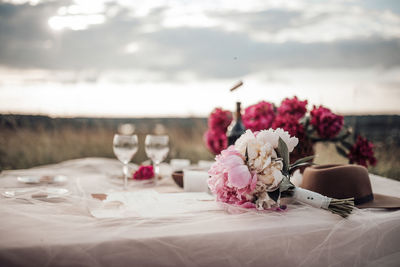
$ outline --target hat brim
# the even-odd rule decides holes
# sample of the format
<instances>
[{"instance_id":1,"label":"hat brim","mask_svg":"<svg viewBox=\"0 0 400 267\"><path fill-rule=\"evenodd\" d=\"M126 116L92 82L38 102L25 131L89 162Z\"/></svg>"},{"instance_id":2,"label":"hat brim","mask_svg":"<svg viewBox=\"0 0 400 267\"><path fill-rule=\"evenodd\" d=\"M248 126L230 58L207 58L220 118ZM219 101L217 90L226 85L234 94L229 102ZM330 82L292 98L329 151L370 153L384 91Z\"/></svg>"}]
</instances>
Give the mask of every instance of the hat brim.
<instances>
[{"instance_id":1,"label":"hat brim","mask_svg":"<svg viewBox=\"0 0 400 267\"><path fill-rule=\"evenodd\" d=\"M368 208L375 208L394 209L400 209L400 198L385 195L377 194L373 193L374 198L373 200L362 204L356 205L356 207L361 209Z\"/></svg>"}]
</instances>

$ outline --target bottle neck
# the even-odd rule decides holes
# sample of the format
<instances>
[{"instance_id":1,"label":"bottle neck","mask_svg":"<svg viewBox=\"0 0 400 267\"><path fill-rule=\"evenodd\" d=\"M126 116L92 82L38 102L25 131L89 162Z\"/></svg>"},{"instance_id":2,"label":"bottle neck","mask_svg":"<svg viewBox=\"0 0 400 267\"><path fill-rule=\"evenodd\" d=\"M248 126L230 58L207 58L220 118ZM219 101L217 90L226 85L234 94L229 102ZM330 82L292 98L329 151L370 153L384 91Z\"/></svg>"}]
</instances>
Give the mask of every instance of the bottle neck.
<instances>
[{"instance_id":1,"label":"bottle neck","mask_svg":"<svg viewBox=\"0 0 400 267\"><path fill-rule=\"evenodd\" d=\"M242 120L241 117L241 102L237 102L236 105L236 121L240 121Z\"/></svg>"},{"instance_id":2,"label":"bottle neck","mask_svg":"<svg viewBox=\"0 0 400 267\"><path fill-rule=\"evenodd\" d=\"M235 121L233 121L229 129L228 130L227 137L228 135L228 145L232 145L236 143L234 142L245 132L245 128L242 122L241 109L241 104L242 103L238 102L236 104L236 114Z\"/></svg>"}]
</instances>

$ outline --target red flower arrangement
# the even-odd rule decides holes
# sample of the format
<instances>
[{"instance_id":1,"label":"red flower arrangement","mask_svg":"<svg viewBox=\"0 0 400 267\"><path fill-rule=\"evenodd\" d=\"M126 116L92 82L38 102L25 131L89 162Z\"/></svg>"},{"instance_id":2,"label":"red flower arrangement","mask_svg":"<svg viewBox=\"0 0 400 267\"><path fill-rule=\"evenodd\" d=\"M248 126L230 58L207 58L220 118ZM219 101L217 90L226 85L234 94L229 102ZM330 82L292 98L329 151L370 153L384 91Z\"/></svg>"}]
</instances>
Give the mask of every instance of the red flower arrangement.
<instances>
[{"instance_id":1,"label":"red flower arrangement","mask_svg":"<svg viewBox=\"0 0 400 267\"><path fill-rule=\"evenodd\" d=\"M150 179L154 177L154 171L153 166L149 165L148 166L144 165L141 165L138 170L134 173L132 178L136 180L145 180Z\"/></svg>"},{"instance_id":2,"label":"red flower arrangement","mask_svg":"<svg viewBox=\"0 0 400 267\"><path fill-rule=\"evenodd\" d=\"M352 146L348 154L348 156L350 163L354 163L367 167L369 162L370 165L376 165L377 161L374 155L373 149L374 145L369 141L365 138L358 136L357 139L356 143Z\"/></svg>"},{"instance_id":3,"label":"red flower arrangement","mask_svg":"<svg viewBox=\"0 0 400 267\"><path fill-rule=\"evenodd\" d=\"M233 119L231 111L224 110L220 108L216 108L210 115L208 120L208 124L209 128L204 135L204 139L206 143L208 149L214 154L218 154L228 146L228 140L226 134L227 129Z\"/></svg>"},{"instance_id":4,"label":"red flower arrangement","mask_svg":"<svg viewBox=\"0 0 400 267\"><path fill-rule=\"evenodd\" d=\"M337 136L343 127L344 121L344 117L335 114L330 111L330 109L321 106L317 108L314 106L313 110L309 113L311 114L311 119L310 123L315 127L320 137L328 139Z\"/></svg>"},{"instance_id":5,"label":"red flower arrangement","mask_svg":"<svg viewBox=\"0 0 400 267\"><path fill-rule=\"evenodd\" d=\"M253 132L258 131L265 129L271 128L273 122L275 118L274 106L270 103L262 101L257 104L250 106L245 109L245 112L242 117L243 123L246 128L252 130Z\"/></svg>"},{"instance_id":6,"label":"red flower arrangement","mask_svg":"<svg viewBox=\"0 0 400 267\"><path fill-rule=\"evenodd\" d=\"M216 108L211 114L208 121L208 125L210 129L215 130L220 130L225 132L232 121L233 117L231 112L220 108Z\"/></svg>"},{"instance_id":7,"label":"red flower arrangement","mask_svg":"<svg viewBox=\"0 0 400 267\"><path fill-rule=\"evenodd\" d=\"M295 97L292 99L287 98L282 101L281 106L277 109L278 113L278 115L289 115L297 119L303 118L307 111L306 105L307 107L308 102L307 100L301 101L298 100L297 96L293 96Z\"/></svg>"},{"instance_id":8,"label":"red flower arrangement","mask_svg":"<svg viewBox=\"0 0 400 267\"><path fill-rule=\"evenodd\" d=\"M343 156L348 158L350 163L354 163L365 166L371 165L375 165L377 161L373 152L373 144L362 136L358 136L354 146L351 141L351 132L349 128L344 126L344 117L336 114L326 107L320 106L319 107L313 106L313 109L307 114L307 100L301 101L295 96L292 98L285 98L277 109L272 103L262 101L245 109L242 118L244 126L254 132L271 128L275 129L282 128L291 135L299 138L299 144L293 152L291 159L295 160L314 153L313 147L314 143L321 141L327 141L335 143L337 151ZM232 120L231 112L220 109L216 109L211 114L208 123L209 129L204 136L207 146L213 154L218 154L228 146L226 134L226 130L229 124Z\"/></svg>"},{"instance_id":9,"label":"red flower arrangement","mask_svg":"<svg viewBox=\"0 0 400 267\"><path fill-rule=\"evenodd\" d=\"M276 116L275 120L272 125L273 130L274 129L281 128L285 130L286 131L288 131L291 136L295 136L300 139L300 140L304 138L305 132L304 125L301 124L296 116L288 115L289 114L285 115L280 115Z\"/></svg>"}]
</instances>

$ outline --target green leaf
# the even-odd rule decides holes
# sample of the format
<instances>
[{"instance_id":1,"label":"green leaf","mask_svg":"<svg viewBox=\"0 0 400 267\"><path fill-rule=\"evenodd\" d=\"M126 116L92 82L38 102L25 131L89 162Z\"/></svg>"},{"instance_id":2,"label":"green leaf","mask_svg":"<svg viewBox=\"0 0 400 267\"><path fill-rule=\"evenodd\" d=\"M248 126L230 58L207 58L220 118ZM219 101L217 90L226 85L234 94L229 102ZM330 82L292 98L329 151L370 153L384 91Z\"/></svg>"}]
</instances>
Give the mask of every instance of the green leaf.
<instances>
[{"instance_id":1,"label":"green leaf","mask_svg":"<svg viewBox=\"0 0 400 267\"><path fill-rule=\"evenodd\" d=\"M278 146L278 151L279 155L283 160L283 174L286 175L288 174L289 170L289 152L286 144L281 137L279 137Z\"/></svg>"},{"instance_id":2,"label":"green leaf","mask_svg":"<svg viewBox=\"0 0 400 267\"><path fill-rule=\"evenodd\" d=\"M290 189L286 191L282 192L281 193L281 198L289 198L293 197L294 193L294 189L293 191L294 187L293 189Z\"/></svg>"},{"instance_id":3,"label":"green leaf","mask_svg":"<svg viewBox=\"0 0 400 267\"><path fill-rule=\"evenodd\" d=\"M312 125L307 125L309 126L305 127L307 135L308 136L312 135L316 130L314 129Z\"/></svg>"},{"instance_id":4,"label":"green leaf","mask_svg":"<svg viewBox=\"0 0 400 267\"><path fill-rule=\"evenodd\" d=\"M304 125L306 129L309 124L310 118L309 116L305 116L303 117L299 120L299 123Z\"/></svg>"},{"instance_id":5,"label":"green leaf","mask_svg":"<svg viewBox=\"0 0 400 267\"><path fill-rule=\"evenodd\" d=\"M290 167L294 166L298 164L307 162L313 159L314 159L315 156L313 154L312 156L308 156L300 159L295 162L294 163L290 165Z\"/></svg>"},{"instance_id":6,"label":"green leaf","mask_svg":"<svg viewBox=\"0 0 400 267\"><path fill-rule=\"evenodd\" d=\"M245 157L246 163L247 163L249 158L248 155L248 146L246 146Z\"/></svg>"},{"instance_id":7,"label":"green leaf","mask_svg":"<svg viewBox=\"0 0 400 267\"><path fill-rule=\"evenodd\" d=\"M279 188L277 189L276 190L271 192L267 192L270 198L276 202L277 202L280 196L280 190Z\"/></svg>"},{"instance_id":8,"label":"green leaf","mask_svg":"<svg viewBox=\"0 0 400 267\"><path fill-rule=\"evenodd\" d=\"M282 180L279 187L281 193L286 191L290 189L294 189L295 186L291 183L289 178L286 175Z\"/></svg>"},{"instance_id":9,"label":"green leaf","mask_svg":"<svg viewBox=\"0 0 400 267\"><path fill-rule=\"evenodd\" d=\"M340 146L336 146L336 149L339 154L346 158L347 158L347 154L345 150L341 147Z\"/></svg>"},{"instance_id":10,"label":"green leaf","mask_svg":"<svg viewBox=\"0 0 400 267\"><path fill-rule=\"evenodd\" d=\"M295 164L297 165L292 165L290 168L291 170L295 168L297 168L303 166L318 165L312 162L302 162L304 163Z\"/></svg>"},{"instance_id":11,"label":"green leaf","mask_svg":"<svg viewBox=\"0 0 400 267\"><path fill-rule=\"evenodd\" d=\"M353 146L352 144L346 141L342 141L341 143L346 149L350 150Z\"/></svg>"},{"instance_id":12,"label":"green leaf","mask_svg":"<svg viewBox=\"0 0 400 267\"><path fill-rule=\"evenodd\" d=\"M291 183L289 178L286 176L285 176L282 181L280 185L280 197L283 198L288 197L292 197L294 192L295 186Z\"/></svg>"},{"instance_id":13,"label":"green leaf","mask_svg":"<svg viewBox=\"0 0 400 267\"><path fill-rule=\"evenodd\" d=\"M346 139L351 133L351 132L346 129L344 129L335 137L337 138L332 138L338 141L341 141Z\"/></svg>"},{"instance_id":14,"label":"green leaf","mask_svg":"<svg viewBox=\"0 0 400 267\"><path fill-rule=\"evenodd\" d=\"M289 173L293 173L293 171L300 167L306 166L317 165L317 164L310 162L303 162L305 163L301 163L296 165L292 165L289 169Z\"/></svg>"}]
</instances>

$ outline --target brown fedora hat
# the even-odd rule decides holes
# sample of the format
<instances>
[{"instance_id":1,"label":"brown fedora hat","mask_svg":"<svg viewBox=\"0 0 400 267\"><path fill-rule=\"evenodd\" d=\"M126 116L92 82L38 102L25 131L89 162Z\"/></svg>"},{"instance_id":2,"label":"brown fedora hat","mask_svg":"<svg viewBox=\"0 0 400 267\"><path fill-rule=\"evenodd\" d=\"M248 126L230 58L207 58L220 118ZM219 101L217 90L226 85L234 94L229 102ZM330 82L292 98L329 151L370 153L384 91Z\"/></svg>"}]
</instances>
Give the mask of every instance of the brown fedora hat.
<instances>
[{"instance_id":1,"label":"brown fedora hat","mask_svg":"<svg viewBox=\"0 0 400 267\"><path fill-rule=\"evenodd\" d=\"M306 168L303 174L303 179L301 187L321 194L333 198L341 199L354 197L355 206L359 208L379 208L396 209L400 208L400 198L378 194L374 194L372 190L368 172L366 168L362 166L349 164L347 165L319 165Z\"/></svg>"}]
</instances>

